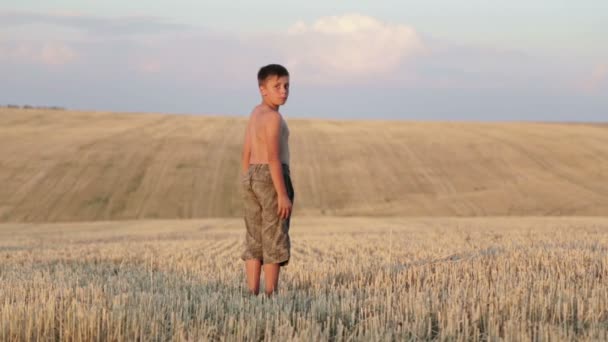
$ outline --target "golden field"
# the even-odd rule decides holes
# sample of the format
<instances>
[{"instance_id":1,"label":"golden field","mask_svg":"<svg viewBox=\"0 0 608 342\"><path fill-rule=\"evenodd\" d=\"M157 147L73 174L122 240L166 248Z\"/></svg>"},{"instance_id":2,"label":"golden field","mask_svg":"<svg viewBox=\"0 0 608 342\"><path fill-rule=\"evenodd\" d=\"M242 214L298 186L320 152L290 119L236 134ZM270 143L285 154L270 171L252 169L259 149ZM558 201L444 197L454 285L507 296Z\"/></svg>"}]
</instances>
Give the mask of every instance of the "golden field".
<instances>
[{"instance_id":1,"label":"golden field","mask_svg":"<svg viewBox=\"0 0 608 342\"><path fill-rule=\"evenodd\" d=\"M291 170L296 195L294 216L528 216L532 215L571 216L608 216L608 124L513 123L392 121L343 121L291 119L286 116L290 128ZM0 116L0 222L52 222L141 219L173 219L241 216L238 176L246 117L110 113L1 108Z\"/></svg>"},{"instance_id":2,"label":"golden field","mask_svg":"<svg viewBox=\"0 0 608 342\"><path fill-rule=\"evenodd\" d=\"M0 341L48 340L77 341L198 341L202 340L305 341L502 340L506 341L603 340L608 339L608 218L510 218L326 218L295 217L291 231L293 243L290 265L281 269L278 295L247 297L243 263L238 258L243 235L241 219L103 221L87 223L0 224Z\"/></svg>"},{"instance_id":3,"label":"golden field","mask_svg":"<svg viewBox=\"0 0 608 342\"><path fill-rule=\"evenodd\" d=\"M273 297L247 295L243 262L239 259L244 238L239 186L240 155L246 117L90 112L0 108L0 341L399 341L420 340L457 341L603 341L608 339L608 133L607 124L507 122L344 121L290 119L291 170L296 196L290 231L292 244L290 264L281 269L278 293Z\"/></svg>"}]
</instances>

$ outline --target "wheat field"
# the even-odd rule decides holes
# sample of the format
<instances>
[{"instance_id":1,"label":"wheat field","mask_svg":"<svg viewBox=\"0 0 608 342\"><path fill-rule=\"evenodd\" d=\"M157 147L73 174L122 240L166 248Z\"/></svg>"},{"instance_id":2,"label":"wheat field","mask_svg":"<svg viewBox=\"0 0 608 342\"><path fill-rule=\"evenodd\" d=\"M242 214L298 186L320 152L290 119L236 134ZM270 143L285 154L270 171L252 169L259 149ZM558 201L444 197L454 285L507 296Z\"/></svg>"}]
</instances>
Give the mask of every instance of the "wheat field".
<instances>
[{"instance_id":1,"label":"wheat field","mask_svg":"<svg viewBox=\"0 0 608 342\"><path fill-rule=\"evenodd\" d=\"M0 225L0 335L2 341L224 341L235 340L262 341L403 341L410 340L503 341L606 340L608 336L608 219L584 217L496 217L492 218L301 217L293 219L291 264L281 269L279 291L274 297L247 295L243 262L238 259L244 235L242 219L100 221L87 223L6 223Z\"/></svg>"},{"instance_id":2,"label":"wheat field","mask_svg":"<svg viewBox=\"0 0 608 342\"><path fill-rule=\"evenodd\" d=\"M290 128L291 172L297 200L293 213L299 216L608 216L608 124L590 124L513 122L352 121L295 119L285 116ZM145 219L184 219L214 217L240 217L242 212L238 186L241 150L247 116L236 117L64 111L0 108L0 222L50 222Z\"/></svg>"},{"instance_id":3,"label":"wheat field","mask_svg":"<svg viewBox=\"0 0 608 342\"><path fill-rule=\"evenodd\" d=\"M245 232L238 178L245 117L199 116L0 108L0 341L498 341L608 340L608 125L581 123L502 122L348 121L290 119L291 172L296 194L290 232L292 243L290 264L281 269L278 292L274 297L248 295L241 253Z\"/></svg>"}]
</instances>

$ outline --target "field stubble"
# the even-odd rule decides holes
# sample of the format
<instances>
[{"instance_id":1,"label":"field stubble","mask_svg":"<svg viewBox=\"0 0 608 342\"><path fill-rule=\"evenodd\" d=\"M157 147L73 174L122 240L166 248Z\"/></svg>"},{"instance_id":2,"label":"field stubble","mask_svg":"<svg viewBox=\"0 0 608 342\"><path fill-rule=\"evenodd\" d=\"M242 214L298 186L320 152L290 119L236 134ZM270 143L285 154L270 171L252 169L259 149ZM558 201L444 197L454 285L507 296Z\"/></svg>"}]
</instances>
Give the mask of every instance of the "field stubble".
<instances>
[{"instance_id":1,"label":"field stubble","mask_svg":"<svg viewBox=\"0 0 608 342\"><path fill-rule=\"evenodd\" d=\"M295 220L292 226L292 260L281 272L278 295L272 298L247 296L243 264L239 257L244 231L241 219L114 221L83 223L25 224L0 224L0 339L5 341L22 340L108 341L139 340L419 340L605 340L608 336L607 218L319 218L307 217Z\"/></svg>"}]
</instances>

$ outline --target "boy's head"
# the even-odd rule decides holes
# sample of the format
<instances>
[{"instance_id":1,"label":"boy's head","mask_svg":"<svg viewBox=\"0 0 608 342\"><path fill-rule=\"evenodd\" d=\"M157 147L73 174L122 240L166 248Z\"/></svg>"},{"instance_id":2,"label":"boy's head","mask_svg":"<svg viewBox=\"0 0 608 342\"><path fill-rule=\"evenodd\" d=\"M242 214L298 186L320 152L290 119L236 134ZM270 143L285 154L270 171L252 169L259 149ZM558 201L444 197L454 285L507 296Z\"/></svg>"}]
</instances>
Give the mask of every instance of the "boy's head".
<instances>
[{"instance_id":1,"label":"boy's head","mask_svg":"<svg viewBox=\"0 0 608 342\"><path fill-rule=\"evenodd\" d=\"M277 64L270 64L260 68L257 76L258 80L258 84L260 87L264 85L268 79L274 76L278 77L289 76L287 69L281 65Z\"/></svg>"},{"instance_id":2,"label":"boy's head","mask_svg":"<svg viewBox=\"0 0 608 342\"><path fill-rule=\"evenodd\" d=\"M273 104L280 105L285 102L289 94L289 74L286 68L278 64L270 64L260 68L257 77L261 95Z\"/></svg>"}]
</instances>

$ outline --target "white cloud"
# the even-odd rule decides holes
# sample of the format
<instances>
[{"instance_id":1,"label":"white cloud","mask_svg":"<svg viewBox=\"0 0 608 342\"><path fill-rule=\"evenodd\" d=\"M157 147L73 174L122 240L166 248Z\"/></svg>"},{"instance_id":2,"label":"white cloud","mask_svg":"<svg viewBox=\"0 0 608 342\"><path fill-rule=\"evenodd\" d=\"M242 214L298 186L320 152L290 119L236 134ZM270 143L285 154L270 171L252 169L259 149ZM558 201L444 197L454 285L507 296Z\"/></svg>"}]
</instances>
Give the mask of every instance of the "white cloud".
<instances>
[{"instance_id":1,"label":"white cloud","mask_svg":"<svg viewBox=\"0 0 608 342\"><path fill-rule=\"evenodd\" d=\"M78 53L72 48L65 43L60 41L29 41L16 43L14 42L0 43L0 60L15 62L23 62L54 66L69 64L79 58Z\"/></svg>"},{"instance_id":2,"label":"white cloud","mask_svg":"<svg viewBox=\"0 0 608 342\"><path fill-rule=\"evenodd\" d=\"M394 24L381 21L375 18L354 13L340 16L333 16L320 18L310 25L300 21L289 28L280 45L285 57L287 66L299 73L300 77L308 81L327 83L349 80L364 79L375 76L379 73L388 73L400 67L407 58L425 51L425 45L418 33L411 27L400 24Z\"/></svg>"},{"instance_id":3,"label":"white cloud","mask_svg":"<svg viewBox=\"0 0 608 342\"><path fill-rule=\"evenodd\" d=\"M299 21L277 33L261 32L246 32L236 33L213 31L207 28L173 25L161 18L139 17L103 17L77 13L9 13L0 11L0 61L10 61L12 65L36 63L46 67L64 65L90 73L90 79L112 77L119 81L127 79L153 79L165 83L193 86L228 87L254 86L257 68L269 63L280 63L287 66L292 75L294 85L316 86L337 85L344 88L349 86L442 89L504 89L571 87L577 82L586 84L587 89L594 89L606 83L608 66L599 66L585 82L569 71L569 65L560 65L516 51L499 50L495 48L443 41L421 34L408 25L383 21L377 18L354 13L337 16L322 17L310 22Z\"/></svg>"},{"instance_id":4,"label":"white cloud","mask_svg":"<svg viewBox=\"0 0 608 342\"><path fill-rule=\"evenodd\" d=\"M44 24L59 27L64 27L76 29L95 37L102 36L110 37L143 35L156 34L166 32L174 32L182 30L187 30L191 26L173 23L162 18L146 16L134 15L115 17L105 17L77 12L56 11L52 12L18 11L12 11L0 10L0 28L21 27Z\"/></svg>"},{"instance_id":5,"label":"white cloud","mask_svg":"<svg viewBox=\"0 0 608 342\"><path fill-rule=\"evenodd\" d=\"M77 53L73 49L66 45L60 42L46 42L42 47L38 55L34 55L34 58L38 58L42 63L49 65L61 65L69 63L77 59Z\"/></svg>"},{"instance_id":6,"label":"white cloud","mask_svg":"<svg viewBox=\"0 0 608 342\"><path fill-rule=\"evenodd\" d=\"M173 25L161 18L137 17L104 17L78 13L4 13L0 10L0 75L19 82L6 82L0 90L0 102L47 103L86 108L111 108L115 110L238 113L245 112L256 98L256 74L259 67L269 63L281 63L288 67L292 75L292 97L288 110L309 115L332 113L343 116L366 115L445 115L452 113L482 117L502 114L522 117L545 110L546 117L574 113L587 113L588 117L605 115L606 99L601 96L608 85L608 64L603 63L593 67L582 61L563 62L559 59L529 55L525 52L444 40L423 34L408 26L358 14L324 17L308 23L301 21L285 27L281 32L228 32L199 27ZM594 96L579 96L585 91L592 92Z\"/></svg>"},{"instance_id":7,"label":"white cloud","mask_svg":"<svg viewBox=\"0 0 608 342\"><path fill-rule=\"evenodd\" d=\"M582 80L579 87L584 91L592 93L596 92L604 86L608 84L608 64L599 64L594 67L591 71L589 75Z\"/></svg>"}]
</instances>

